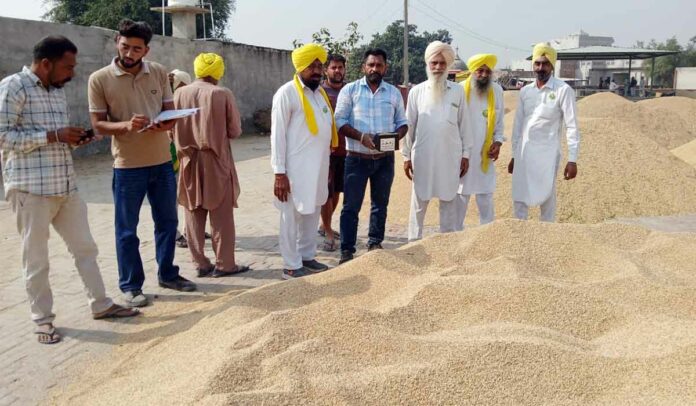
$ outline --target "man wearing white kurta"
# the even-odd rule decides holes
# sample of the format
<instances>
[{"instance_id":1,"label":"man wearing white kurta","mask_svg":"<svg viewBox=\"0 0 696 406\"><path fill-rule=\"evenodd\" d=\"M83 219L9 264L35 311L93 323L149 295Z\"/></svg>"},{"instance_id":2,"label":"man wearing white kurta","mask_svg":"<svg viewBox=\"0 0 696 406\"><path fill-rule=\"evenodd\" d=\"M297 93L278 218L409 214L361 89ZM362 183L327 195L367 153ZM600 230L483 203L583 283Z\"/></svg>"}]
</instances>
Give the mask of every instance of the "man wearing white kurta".
<instances>
[{"instance_id":1,"label":"man wearing white kurta","mask_svg":"<svg viewBox=\"0 0 696 406\"><path fill-rule=\"evenodd\" d=\"M490 54L480 54L472 56L467 62L471 74L464 83L465 94L470 115L473 134L473 147L470 159L470 168L466 175L461 178L458 193L459 200L458 217L458 224L462 229L472 194L475 195L479 216L480 224L486 224L492 222L495 217L493 195L496 184L496 176L494 162L498 157L501 146L505 139L503 134L504 118L503 90L501 86L491 81L492 72L497 62L497 56Z\"/></svg>"},{"instance_id":2,"label":"man wearing white kurta","mask_svg":"<svg viewBox=\"0 0 696 406\"><path fill-rule=\"evenodd\" d=\"M327 53L320 45L309 44L293 51L292 57L296 72L294 79L281 87L273 97L271 139L272 148L271 162L275 176L274 193L276 197L274 204L281 211L279 244L284 263L283 279L290 279L325 270L327 266L316 261L316 232L320 216L320 208L326 201L328 194L328 178L330 146L337 146L338 139L328 98L323 89L319 86Z\"/></svg>"},{"instance_id":3,"label":"man wearing white kurta","mask_svg":"<svg viewBox=\"0 0 696 406\"><path fill-rule=\"evenodd\" d=\"M533 69L537 76L537 80L521 89L512 136L513 157L507 169L512 175L512 194L515 216L519 219L527 220L529 206L541 205L541 221L554 222L556 213L556 192L555 181L561 154L560 143L562 128L565 124L568 150L568 162L564 171L564 177L567 181L577 176L577 161L580 136L577 125L575 94L572 88L564 82L552 76L556 59L556 50L541 42L534 47L533 56Z\"/></svg>"},{"instance_id":4,"label":"man wearing white kurta","mask_svg":"<svg viewBox=\"0 0 696 406\"><path fill-rule=\"evenodd\" d=\"M402 152L406 176L413 181L408 239L412 241L422 238L423 223L429 201L433 198L438 198L440 202L440 232L444 233L462 230L457 225L457 207L456 198L460 177L467 171L472 139L463 92L460 86L455 83L447 81L447 72L455 57L452 46L436 40L426 48L425 57L428 80L414 87L409 93L407 107L408 131Z\"/></svg>"}]
</instances>

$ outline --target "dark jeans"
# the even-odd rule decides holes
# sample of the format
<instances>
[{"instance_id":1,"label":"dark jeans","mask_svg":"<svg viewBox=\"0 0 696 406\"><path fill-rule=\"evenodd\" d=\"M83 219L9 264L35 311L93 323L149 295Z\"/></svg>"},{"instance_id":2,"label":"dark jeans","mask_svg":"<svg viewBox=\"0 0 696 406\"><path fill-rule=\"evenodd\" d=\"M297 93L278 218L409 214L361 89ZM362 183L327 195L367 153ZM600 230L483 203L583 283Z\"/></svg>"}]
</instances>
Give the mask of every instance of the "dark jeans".
<instances>
[{"instance_id":1,"label":"dark jeans","mask_svg":"<svg viewBox=\"0 0 696 406\"><path fill-rule=\"evenodd\" d=\"M368 244L374 244L381 243L384 238L386 218L390 192L394 176L394 154L375 160L351 156L347 156L345 161L344 198L340 221L341 250L347 250L354 253L357 239L358 215L363 201L368 179L370 183L371 195L371 207L368 237Z\"/></svg>"},{"instance_id":2,"label":"dark jeans","mask_svg":"<svg viewBox=\"0 0 696 406\"><path fill-rule=\"evenodd\" d=\"M171 161L163 164L149 167L126 169L114 169L112 186L115 208L116 249L119 275L119 287L124 292L141 290L145 277L139 249L140 241L137 234L140 210L145 196L147 195L155 227L154 234L159 281L172 281L179 276L179 268L173 264L178 221L177 216L176 181Z\"/></svg>"}]
</instances>

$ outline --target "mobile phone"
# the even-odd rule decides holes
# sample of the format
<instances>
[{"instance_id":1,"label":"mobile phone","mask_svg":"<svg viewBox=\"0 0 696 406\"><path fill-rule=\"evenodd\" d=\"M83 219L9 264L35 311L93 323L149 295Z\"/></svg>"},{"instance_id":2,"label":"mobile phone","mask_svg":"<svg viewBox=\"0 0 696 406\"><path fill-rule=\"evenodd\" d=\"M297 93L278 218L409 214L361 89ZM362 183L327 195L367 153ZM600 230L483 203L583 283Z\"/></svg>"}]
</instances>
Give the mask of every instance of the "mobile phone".
<instances>
[{"instance_id":1,"label":"mobile phone","mask_svg":"<svg viewBox=\"0 0 696 406\"><path fill-rule=\"evenodd\" d=\"M85 133L81 138L82 141L86 141L91 139L95 137L95 134L93 129L87 129L86 128Z\"/></svg>"}]
</instances>

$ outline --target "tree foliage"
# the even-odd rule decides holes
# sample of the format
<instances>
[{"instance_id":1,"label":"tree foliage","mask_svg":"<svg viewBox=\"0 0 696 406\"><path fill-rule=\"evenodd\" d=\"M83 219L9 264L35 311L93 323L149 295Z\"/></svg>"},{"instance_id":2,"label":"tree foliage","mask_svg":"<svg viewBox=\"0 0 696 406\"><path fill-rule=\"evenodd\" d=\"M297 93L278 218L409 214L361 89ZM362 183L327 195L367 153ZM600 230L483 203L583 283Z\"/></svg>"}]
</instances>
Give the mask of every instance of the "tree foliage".
<instances>
[{"instance_id":1,"label":"tree foliage","mask_svg":"<svg viewBox=\"0 0 696 406\"><path fill-rule=\"evenodd\" d=\"M153 7L161 7L162 0L45 0L49 7L49 11L43 17L53 22L68 23L89 26L94 26L115 29L122 18L129 18L136 21L145 21L151 25L155 34L162 34L162 28L161 13L149 10ZM223 38L228 19L235 9L236 0L205 0L213 5L215 25L211 26L210 16L206 14L206 37ZM197 29L199 38L203 38L203 30L200 14L197 18ZM171 35L171 18L167 14L165 23L167 27L167 34Z\"/></svg>"},{"instance_id":2,"label":"tree foliage","mask_svg":"<svg viewBox=\"0 0 696 406\"><path fill-rule=\"evenodd\" d=\"M663 42L657 42L654 38L647 44L641 41L636 43L636 47L641 48L664 50L679 51L679 54L664 56L655 59L654 85L664 87L671 87L673 84L675 67L692 67L696 66L696 36L693 36L686 45L681 45L675 37L670 38ZM647 76L649 77L653 74L652 69L652 64L648 59L644 68Z\"/></svg>"}]
</instances>

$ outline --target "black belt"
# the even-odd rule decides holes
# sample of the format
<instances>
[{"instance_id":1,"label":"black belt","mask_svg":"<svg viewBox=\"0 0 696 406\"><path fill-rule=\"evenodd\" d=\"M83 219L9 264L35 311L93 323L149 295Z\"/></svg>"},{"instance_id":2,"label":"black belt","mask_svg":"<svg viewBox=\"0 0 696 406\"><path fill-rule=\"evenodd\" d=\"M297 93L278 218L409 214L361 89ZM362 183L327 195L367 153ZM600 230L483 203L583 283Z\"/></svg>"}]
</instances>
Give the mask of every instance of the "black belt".
<instances>
[{"instance_id":1,"label":"black belt","mask_svg":"<svg viewBox=\"0 0 696 406\"><path fill-rule=\"evenodd\" d=\"M393 151L387 152L382 152L374 154L368 154L351 151L347 151L347 156L357 157L359 158L372 160L376 160L389 156L393 155Z\"/></svg>"}]
</instances>

